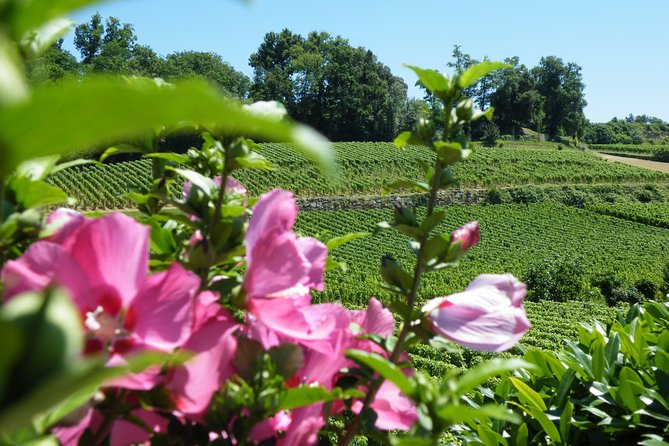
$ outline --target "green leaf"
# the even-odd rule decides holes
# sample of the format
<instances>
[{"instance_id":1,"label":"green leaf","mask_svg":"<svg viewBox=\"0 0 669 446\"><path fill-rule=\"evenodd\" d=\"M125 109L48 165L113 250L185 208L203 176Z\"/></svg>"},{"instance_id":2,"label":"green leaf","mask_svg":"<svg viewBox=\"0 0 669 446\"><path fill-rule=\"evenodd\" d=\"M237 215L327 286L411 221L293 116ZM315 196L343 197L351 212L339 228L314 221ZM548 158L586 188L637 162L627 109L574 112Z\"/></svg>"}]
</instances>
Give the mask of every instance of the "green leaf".
<instances>
[{"instance_id":1,"label":"green leaf","mask_svg":"<svg viewBox=\"0 0 669 446\"><path fill-rule=\"evenodd\" d=\"M22 160L53 154L61 154L101 144L112 144L153 131L160 126L170 128L180 126L184 121L196 123L213 132L232 135L241 135L271 141L291 142L327 174L334 175L335 165L327 140L310 128L284 121L276 122L270 118L254 115L242 109L240 104L224 96L219 90L203 81L192 80L166 86L149 79L138 78L124 79L87 76L84 80L76 79L36 87L28 99L4 108L0 116L0 138L3 142L1 174L10 171ZM0 86L0 96L5 93Z\"/></svg>"},{"instance_id":2,"label":"green leaf","mask_svg":"<svg viewBox=\"0 0 669 446\"><path fill-rule=\"evenodd\" d=\"M559 384L555 394L554 403L558 408L562 408L565 401L568 401L567 397L568 398L571 387L576 375L576 372L572 370L568 370L563 376Z\"/></svg>"},{"instance_id":3,"label":"green leaf","mask_svg":"<svg viewBox=\"0 0 669 446\"><path fill-rule=\"evenodd\" d=\"M544 412L539 409L535 407L526 407L520 406L523 410L532 416L541 426L550 439L557 443L560 443L561 439L559 431L555 425L548 417Z\"/></svg>"},{"instance_id":4,"label":"green leaf","mask_svg":"<svg viewBox=\"0 0 669 446\"><path fill-rule=\"evenodd\" d=\"M120 144L110 147L103 152L99 159L100 162L104 162L109 157L121 154L134 153L144 153L145 149L141 147L135 145L129 144Z\"/></svg>"},{"instance_id":5,"label":"green leaf","mask_svg":"<svg viewBox=\"0 0 669 446\"><path fill-rule=\"evenodd\" d=\"M415 190L421 192L429 192L430 188L429 184L422 182L413 181L407 180L400 180L393 182L384 187L383 193L384 195L398 189L406 189Z\"/></svg>"},{"instance_id":6,"label":"green leaf","mask_svg":"<svg viewBox=\"0 0 669 446\"><path fill-rule=\"evenodd\" d=\"M415 393L415 385L404 373L401 368L391 362L379 354L357 350L346 350L345 355L359 364L365 365L376 371L379 375L395 384L401 392L410 397Z\"/></svg>"},{"instance_id":7,"label":"green leaf","mask_svg":"<svg viewBox=\"0 0 669 446\"><path fill-rule=\"evenodd\" d=\"M561 413L560 418L560 433L562 440L562 444L569 444L570 429L571 429L574 406L572 402L568 401Z\"/></svg>"},{"instance_id":8,"label":"green leaf","mask_svg":"<svg viewBox=\"0 0 669 446\"><path fill-rule=\"evenodd\" d=\"M284 343L280 345L273 347L269 350L269 354L276 366L276 373L286 379L291 378L304 364L304 354L302 350L298 345L290 343Z\"/></svg>"},{"instance_id":9,"label":"green leaf","mask_svg":"<svg viewBox=\"0 0 669 446\"><path fill-rule=\"evenodd\" d=\"M644 390L644 383L635 371L626 366L621 369L619 376L619 381L618 392L615 393L615 400L624 407L633 412L644 407L644 403L640 400L639 395L643 394Z\"/></svg>"},{"instance_id":10,"label":"green leaf","mask_svg":"<svg viewBox=\"0 0 669 446\"><path fill-rule=\"evenodd\" d=\"M496 419L516 423L521 421L520 415L514 413L508 408L502 405L490 404L483 405L477 408L466 406L450 404L437 408L437 414L443 420L449 423L456 424L460 424L477 420L481 420Z\"/></svg>"},{"instance_id":11,"label":"green leaf","mask_svg":"<svg viewBox=\"0 0 669 446\"><path fill-rule=\"evenodd\" d=\"M457 82L459 87L463 89L472 85L480 79L493 71L504 68L511 68L511 66L505 63L488 61L484 61L472 66L464 72L457 76Z\"/></svg>"},{"instance_id":12,"label":"green leaf","mask_svg":"<svg viewBox=\"0 0 669 446\"><path fill-rule=\"evenodd\" d=\"M421 145L426 143L429 141L426 141L416 134L409 131L406 131L401 133L395 138L393 142L396 147L400 149L404 148L409 145Z\"/></svg>"},{"instance_id":13,"label":"green leaf","mask_svg":"<svg viewBox=\"0 0 669 446\"><path fill-rule=\"evenodd\" d=\"M174 162L178 164L184 165L188 165L190 160L188 156L180 154L169 152L156 152L143 155L147 158L151 158L162 159Z\"/></svg>"},{"instance_id":14,"label":"green leaf","mask_svg":"<svg viewBox=\"0 0 669 446\"><path fill-rule=\"evenodd\" d=\"M44 180L52 171L56 165L59 157L57 156L50 156L31 159L23 162L16 168L16 175L27 178L31 180Z\"/></svg>"},{"instance_id":15,"label":"green leaf","mask_svg":"<svg viewBox=\"0 0 669 446\"><path fill-rule=\"evenodd\" d=\"M33 0L25 2L18 2L16 8L12 11L13 13L11 20L17 39L21 37L30 30L42 27L45 23L62 16L72 11L83 7L92 3L99 3L101 0L61 0L57 1L47 0Z\"/></svg>"},{"instance_id":16,"label":"green leaf","mask_svg":"<svg viewBox=\"0 0 669 446\"><path fill-rule=\"evenodd\" d=\"M273 170L274 166L263 156L255 152L250 152L248 155L234 158L233 160L236 165L235 168L257 169L262 170Z\"/></svg>"},{"instance_id":17,"label":"green leaf","mask_svg":"<svg viewBox=\"0 0 669 446\"><path fill-rule=\"evenodd\" d=\"M42 206L47 206L67 202L67 194L57 187L48 184L41 180L34 181L24 177L15 177L11 182L11 189L15 192L17 202L26 209Z\"/></svg>"},{"instance_id":18,"label":"green leaf","mask_svg":"<svg viewBox=\"0 0 669 446\"><path fill-rule=\"evenodd\" d=\"M171 231L162 226L154 220L152 220L150 226L151 226L150 239L150 249L157 254L171 254L175 251L177 244Z\"/></svg>"},{"instance_id":19,"label":"green leaf","mask_svg":"<svg viewBox=\"0 0 669 446\"><path fill-rule=\"evenodd\" d=\"M390 444L393 446L431 446L433 445L432 441L426 438L414 437L410 437L406 436L398 437L392 436L390 439Z\"/></svg>"},{"instance_id":20,"label":"green leaf","mask_svg":"<svg viewBox=\"0 0 669 446\"><path fill-rule=\"evenodd\" d=\"M465 159L473 152L462 148L462 146L458 143L447 143L442 141L438 141L434 143L438 157L448 166Z\"/></svg>"},{"instance_id":21,"label":"green leaf","mask_svg":"<svg viewBox=\"0 0 669 446\"><path fill-rule=\"evenodd\" d=\"M530 369L536 368L533 365L521 359L514 358L504 359L499 358L484 362L466 372L459 378L455 384L455 388L458 395L463 395L470 392L492 377L498 376L521 368Z\"/></svg>"},{"instance_id":22,"label":"green leaf","mask_svg":"<svg viewBox=\"0 0 669 446\"><path fill-rule=\"evenodd\" d=\"M73 167L84 165L95 164L101 164L94 160L82 159L76 159L71 161L58 164L48 173L52 175L63 170Z\"/></svg>"},{"instance_id":23,"label":"green leaf","mask_svg":"<svg viewBox=\"0 0 669 446\"><path fill-rule=\"evenodd\" d=\"M326 402L354 398L359 398L364 397L364 393L356 389L348 389L344 391L340 388L336 387L329 393L325 388L318 386L301 386L287 389L283 398L278 408L278 411L285 410L290 410L320 402Z\"/></svg>"},{"instance_id":24,"label":"green leaf","mask_svg":"<svg viewBox=\"0 0 669 446\"><path fill-rule=\"evenodd\" d=\"M326 246L329 252L345 244L357 239L369 236L372 233L364 232L358 232L356 233L350 233L340 237L336 237L331 239L326 242Z\"/></svg>"},{"instance_id":25,"label":"green leaf","mask_svg":"<svg viewBox=\"0 0 669 446\"><path fill-rule=\"evenodd\" d=\"M18 431L29 425L35 416L58 409L64 401L76 394L101 385L111 379L119 377L129 373L138 373L150 366L170 359L171 355L155 352L146 352L138 355L128 360L126 366L116 367L105 367L103 360L96 359L82 360L73 364L61 373L44 383L36 383L34 390L27 396L4 410L0 414L0 431L9 433ZM50 423L54 423L58 421L55 417L49 417Z\"/></svg>"},{"instance_id":26,"label":"green leaf","mask_svg":"<svg viewBox=\"0 0 669 446\"><path fill-rule=\"evenodd\" d=\"M596 381L603 381L604 375L606 368L606 361L605 357L604 342L600 339L598 339L593 342L591 346L592 362L592 369L594 377Z\"/></svg>"},{"instance_id":27,"label":"green leaf","mask_svg":"<svg viewBox=\"0 0 669 446\"><path fill-rule=\"evenodd\" d=\"M435 70L429 69L423 69L415 66L405 65L408 68L415 72L419 79L419 80L424 87L433 93L442 100L446 100L451 90L451 80L442 74Z\"/></svg>"},{"instance_id":28,"label":"green leaf","mask_svg":"<svg viewBox=\"0 0 669 446\"><path fill-rule=\"evenodd\" d=\"M639 442L638 444L642 446L669 446L669 443L664 441L663 437L653 434L646 434L642 437L647 438L644 440Z\"/></svg>"},{"instance_id":29,"label":"green leaf","mask_svg":"<svg viewBox=\"0 0 669 446\"><path fill-rule=\"evenodd\" d=\"M23 64L16 47L11 41L3 37L0 41L0 65L2 68L2 75L0 75L0 106L20 103L25 100L28 95L28 87L25 77ZM0 150L3 160L3 164L7 162L4 158L5 154ZM11 168L16 164L6 167L6 171L11 171ZM2 173L2 166L0 166L0 173ZM29 155L22 159L30 158Z\"/></svg>"},{"instance_id":30,"label":"green leaf","mask_svg":"<svg viewBox=\"0 0 669 446\"><path fill-rule=\"evenodd\" d=\"M530 405L535 408L541 411L546 411L547 408L541 396L535 391L526 384L518 379L513 377L508 378L514 387L518 390L519 394L519 399L523 402Z\"/></svg>"},{"instance_id":31,"label":"green leaf","mask_svg":"<svg viewBox=\"0 0 669 446\"><path fill-rule=\"evenodd\" d=\"M30 58L34 58L40 55L56 41L68 32L74 23L72 20L58 17L51 20L45 23L37 29L29 31L21 41L21 46L25 54Z\"/></svg>"},{"instance_id":32,"label":"green leaf","mask_svg":"<svg viewBox=\"0 0 669 446\"><path fill-rule=\"evenodd\" d=\"M199 173L192 170L172 168L168 165L166 169L172 170L192 183L193 186L196 186L203 190L208 197L212 197L216 192L217 187L211 179L206 177Z\"/></svg>"},{"instance_id":33,"label":"green leaf","mask_svg":"<svg viewBox=\"0 0 669 446\"><path fill-rule=\"evenodd\" d=\"M527 446L528 442L528 427L526 423L522 423L518 428L516 432L515 433L515 446Z\"/></svg>"},{"instance_id":34,"label":"green leaf","mask_svg":"<svg viewBox=\"0 0 669 446\"><path fill-rule=\"evenodd\" d=\"M445 216L445 212L439 211L432 214L432 215L426 218L423 221L420 226L420 231L426 235L442 222Z\"/></svg>"},{"instance_id":35,"label":"green leaf","mask_svg":"<svg viewBox=\"0 0 669 446\"><path fill-rule=\"evenodd\" d=\"M15 325L8 321L0 319L0 339L2 339L2 347L0 350L0 401L3 401L7 386L13 384L8 382L9 374L19 358L25 341L23 334Z\"/></svg>"}]
</instances>

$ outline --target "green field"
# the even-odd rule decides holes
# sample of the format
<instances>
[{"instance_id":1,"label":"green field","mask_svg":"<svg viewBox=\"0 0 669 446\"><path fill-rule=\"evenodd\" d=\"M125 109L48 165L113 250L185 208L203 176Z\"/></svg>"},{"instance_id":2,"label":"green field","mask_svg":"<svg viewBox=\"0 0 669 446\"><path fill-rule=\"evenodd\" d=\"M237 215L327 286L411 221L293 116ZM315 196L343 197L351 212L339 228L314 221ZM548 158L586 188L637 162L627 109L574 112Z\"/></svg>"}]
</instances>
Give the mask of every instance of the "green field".
<instances>
[{"instance_id":1,"label":"green field","mask_svg":"<svg viewBox=\"0 0 669 446\"><path fill-rule=\"evenodd\" d=\"M402 152L389 143L334 143L333 148L340 167L340 178L334 183L323 177L311 163L287 144L261 144L261 152L277 167L272 171L243 171L234 176L256 195L276 187L292 190L298 197L368 195L379 195L388 184L401 179L418 179L422 175L417 161L432 162L433 156L426 148L410 147ZM592 153L569 149L558 150L554 143L506 143L504 147L492 149L480 148L468 159L454 167L453 173L455 180L451 188L483 188L535 184L581 184L669 182L669 175L616 163L609 163ZM59 172L50 181L78 200L77 208L83 210L121 209L133 207L133 203L122 196L128 192L146 187L150 182L150 160L142 160L94 166L83 166Z\"/></svg>"}]
</instances>

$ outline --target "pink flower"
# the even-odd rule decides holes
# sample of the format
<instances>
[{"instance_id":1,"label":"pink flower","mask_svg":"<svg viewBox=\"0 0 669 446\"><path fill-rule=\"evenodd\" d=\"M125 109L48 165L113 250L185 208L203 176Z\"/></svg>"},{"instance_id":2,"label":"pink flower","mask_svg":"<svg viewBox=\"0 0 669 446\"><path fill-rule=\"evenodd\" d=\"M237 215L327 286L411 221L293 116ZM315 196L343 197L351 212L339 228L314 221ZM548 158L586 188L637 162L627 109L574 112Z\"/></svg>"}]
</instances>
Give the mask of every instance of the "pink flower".
<instances>
[{"instance_id":1,"label":"pink flower","mask_svg":"<svg viewBox=\"0 0 669 446\"><path fill-rule=\"evenodd\" d=\"M148 445L152 433L156 433L165 432L168 424L168 420L152 411L140 408L132 411L130 415L145 426L150 429L150 432L134 423L123 419L118 419L112 422L109 432L109 442L110 446L126 446L132 444ZM87 429L90 429L94 435L102 426L104 419L103 415L98 411L94 409L89 409L81 420L76 425L64 427L57 427L53 429L53 433L63 446L78 446L80 438Z\"/></svg>"},{"instance_id":2,"label":"pink flower","mask_svg":"<svg viewBox=\"0 0 669 446\"><path fill-rule=\"evenodd\" d=\"M455 230L452 234L451 239L451 243L462 242L462 252L463 252L474 246L479 242L480 238L478 222L477 221L473 221L466 224Z\"/></svg>"},{"instance_id":3,"label":"pink flower","mask_svg":"<svg viewBox=\"0 0 669 446\"><path fill-rule=\"evenodd\" d=\"M183 349L196 355L182 365L173 370L168 377L166 387L170 390L176 409L183 413L196 418L206 410L214 393L218 391L226 380L237 372L232 363L236 352L237 344L235 333L240 327L234 320L230 314L217 303L217 296L210 292L203 292L198 297L195 308L195 317L192 333Z\"/></svg>"},{"instance_id":4,"label":"pink flower","mask_svg":"<svg viewBox=\"0 0 669 446\"><path fill-rule=\"evenodd\" d=\"M435 333L464 346L476 350L497 352L507 350L517 343L531 325L521 304L526 294L526 286L510 274L500 275L487 274L478 276L463 292L428 301L422 310L427 316Z\"/></svg>"},{"instance_id":5,"label":"pink flower","mask_svg":"<svg viewBox=\"0 0 669 446\"><path fill-rule=\"evenodd\" d=\"M254 208L245 237L247 270L243 286L250 298L301 298L308 297L311 289L324 290L323 279L327 249L321 242L309 237L298 238L292 230L297 214L297 207L292 193L276 189L261 196Z\"/></svg>"},{"instance_id":6,"label":"pink flower","mask_svg":"<svg viewBox=\"0 0 669 446\"><path fill-rule=\"evenodd\" d=\"M9 299L23 291L42 290L54 284L66 288L80 311L87 335L86 353L103 351L109 354L111 363L124 363L123 356L130 352L147 349L169 352L182 345L190 338L193 315L193 301L199 286L199 278L176 263L167 270L153 275L148 275L149 243L149 228L120 213L114 213L98 219L88 219L74 215L64 222L63 228L49 239L36 242L17 260L8 262L2 271L2 279L5 284L4 298ZM123 387L147 390L155 384L156 373L146 373L127 378ZM67 215L60 213L58 219L67 219Z\"/></svg>"}]
</instances>

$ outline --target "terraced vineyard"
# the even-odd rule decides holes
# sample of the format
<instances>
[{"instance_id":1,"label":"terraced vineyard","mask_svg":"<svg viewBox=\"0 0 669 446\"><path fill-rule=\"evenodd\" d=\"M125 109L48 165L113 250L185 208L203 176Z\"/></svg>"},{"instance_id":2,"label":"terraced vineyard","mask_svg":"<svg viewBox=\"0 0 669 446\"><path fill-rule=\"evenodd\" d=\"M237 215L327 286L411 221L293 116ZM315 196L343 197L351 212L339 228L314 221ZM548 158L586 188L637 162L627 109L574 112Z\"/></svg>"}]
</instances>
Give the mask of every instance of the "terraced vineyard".
<instances>
[{"instance_id":1,"label":"terraced vineyard","mask_svg":"<svg viewBox=\"0 0 669 446\"><path fill-rule=\"evenodd\" d=\"M340 166L340 176L337 182L331 182L322 176L315 167L286 144L261 144L261 153L277 166L273 171L244 171L236 176L255 195L276 187L292 190L300 197L357 195L378 195L390 183L400 179L418 179L421 175L417 160L431 162L433 155L426 149L413 146L402 152L389 143L334 143L333 147ZM487 187L524 184L576 183L614 183L669 182L669 175L615 163L609 163L591 153L568 149L558 150L555 144L511 144L495 149L480 148L468 159L453 168L455 180L452 188ZM129 208L134 204L122 196L127 192L145 187L150 183L150 162L145 160L97 166L83 166L60 172L50 180L79 201L78 208L84 210Z\"/></svg>"},{"instance_id":2,"label":"terraced vineyard","mask_svg":"<svg viewBox=\"0 0 669 446\"><path fill-rule=\"evenodd\" d=\"M669 203L613 203L609 204L597 204L588 206L588 209L598 213L648 225L669 229Z\"/></svg>"},{"instance_id":3,"label":"terraced vineyard","mask_svg":"<svg viewBox=\"0 0 669 446\"><path fill-rule=\"evenodd\" d=\"M634 154L652 156L661 149L668 150L669 146L665 145L643 144L592 144L588 147L592 150L615 154L619 153L622 154Z\"/></svg>"},{"instance_id":4,"label":"terraced vineyard","mask_svg":"<svg viewBox=\"0 0 669 446\"><path fill-rule=\"evenodd\" d=\"M631 282L647 278L659 283L662 266L669 256L669 231L619 219L550 202L534 204L457 206L442 208L447 216L441 230L449 231L471 220L479 220L481 230L481 243L468 253L457 268L426 275L421 287L421 300L462 290L476 276L484 272L495 273L509 272L521 277L531 263L560 256L578 259L587 277L611 270ZM362 238L340 248L333 253L334 259L347 262L350 270L329 272L327 279L328 288L321 299L339 301L351 305L364 305L371 294L389 298L378 286L379 259L384 255L389 255L408 265L412 258L404 237L392 230L373 236ZM338 211L301 213L296 227L306 234L318 234L326 231L333 236L350 231L371 231L378 222L392 219L391 210L368 210L364 211Z\"/></svg>"}]
</instances>

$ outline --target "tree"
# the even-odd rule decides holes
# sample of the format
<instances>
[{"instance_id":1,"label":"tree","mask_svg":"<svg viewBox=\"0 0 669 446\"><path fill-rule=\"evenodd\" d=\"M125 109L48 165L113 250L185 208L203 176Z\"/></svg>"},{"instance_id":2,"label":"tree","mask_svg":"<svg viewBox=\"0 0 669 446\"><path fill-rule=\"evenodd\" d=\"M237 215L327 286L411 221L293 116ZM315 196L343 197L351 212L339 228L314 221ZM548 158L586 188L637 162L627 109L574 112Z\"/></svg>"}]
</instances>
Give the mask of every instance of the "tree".
<instances>
[{"instance_id":1,"label":"tree","mask_svg":"<svg viewBox=\"0 0 669 446\"><path fill-rule=\"evenodd\" d=\"M90 22L76 26L74 43L82 58L82 65L89 71L125 74L140 74L132 72L132 60L137 39L132 25L127 23L121 23L117 17L109 17L103 26L100 14L96 13L91 18Z\"/></svg>"},{"instance_id":2,"label":"tree","mask_svg":"<svg viewBox=\"0 0 669 446\"><path fill-rule=\"evenodd\" d=\"M27 65L28 77L33 82L45 82L58 80L69 75L77 75L80 70L80 66L75 57L69 52L62 48L63 40L59 39L42 54Z\"/></svg>"},{"instance_id":3,"label":"tree","mask_svg":"<svg viewBox=\"0 0 669 446\"><path fill-rule=\"evenodd\" d=\"M495 107L494 121L502 133L516 135L522 127L538 129L542 120L542 98L536 88L536 82L530 71L523 65L518 65L518 58L508 58L504 61L508 63L513 67L500 71L497 81L498 85L491 97L491 105Z\"/></svg>"},{"instance_id":4,"label":"tree","mask_svg":"<svg viewBox=\"0 0 669 446\"><path fill-rule=\"evenodd\" d=\"M250 95L256 100L276 100L282 102L290 112L295 109L294 84L291 78L293 71L293 53L303 44L303 37L294 34L287 28L278 33L270 32L265 35L263 43L259 47L257 51L250 56L249 64L254 70L254 77Z\"/></svg>"},{"instance_id":5,"label":"tree","mask_svg":"<svg viewBox=\"0 0 669 446\"><path fill-rule=\"evenodd\" d=\"M169 79L188 77L200 77L212 81L225 91L240 98L244 98L248 97L251 83L250 79L242 73L234 69L231 65L224 61L221 56L212 52L184 51L168 55L164 61L162 77Z\"/></svg>"},{"instance_id":6,"label":"tree","mask_svg":"<svg viewBox=\"0 0 669 446\"><path fill-rule=\"evenodd\" d=\"M82 57L82 63L87 64L91 63L94 57L99 54L103 42L104 26L102 23L102 18L99 13L96 12L91 18L89 23L82 24L76 27L75 32L74 44L76 48L80 53Z\"/></svg>"},{"instance_id":7,"label":"tree","mask_svg":"<svg viewBox=\"0 0 669 446\"><path fill-rule=\"evenodd\" d=\"M583 109L587 103L584 98L583 91L585 87L582 81L581 67L573 63L564 64L560 58L554 56L542 57L538 66L531 70L537 82L537 90L543 97L543 106L545 117L545 131L553 138L563 132L569 135L580 135L585 128L586 122Z\"/></svg>"},{"instance_id":8,"label":"tree","mask_svg":"<svg viewBox=\"0 0 669 446\"><path fill-rule=\"evenodd\" d=\"M305 38L285 29L280 33L268 33L257 51L250 58L250 65L255 69L251 96L256 100L277 100L284 102L291 117L311 125L333 140L391 140L397 132L406 98L406 86L401 79L393 75L389 68L379 62L373 52L362 47L354 48L342 37L333 37L327 33L312 32Z\"/></svg>"}]
</instances>

